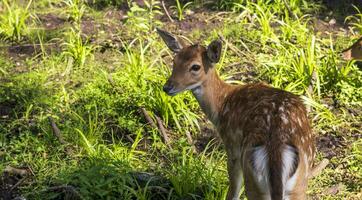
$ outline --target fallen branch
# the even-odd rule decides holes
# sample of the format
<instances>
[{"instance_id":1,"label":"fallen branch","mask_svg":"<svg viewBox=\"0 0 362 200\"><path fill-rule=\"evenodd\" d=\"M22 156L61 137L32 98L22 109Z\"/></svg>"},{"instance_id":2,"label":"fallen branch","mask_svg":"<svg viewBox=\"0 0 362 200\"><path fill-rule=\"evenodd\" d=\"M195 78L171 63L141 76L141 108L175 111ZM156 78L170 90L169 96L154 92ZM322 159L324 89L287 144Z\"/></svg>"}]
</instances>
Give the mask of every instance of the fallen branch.
<instances>
[{"instance_id":1,"label":"fallen branch","mask_svg":"<svg viewBox=\"0 0 362 200\"><path fill-rule=\"evenodd\" d=\"M31 165L30 167L28 163L27 166L27 167L30 173L34 176L35 176L35 174L31 167Z\"/></svg>"},{"instance_id":2,"label":"fallen branch","mask_svg":"<svg viewBox=\"0 0 362 200\"><path fill-rule=\"evenodd\" d=\"M221 18L220 17L220 15L232 14L232 12L219 12L217 13L206 19L205 18L205 22L208 22L214 19L214 18L218 18L222 19L223 20L225 19Z\"/></svg>"},{"instance_id":3,"label":"fallen branch","mask_svg":"<svg viewBox=\"0 0 362 200\"><path fill-rule=\"evenodd\" d=\"M171 144L170 140L164 127L163 124L162 120L157 116L156 115L156 119L158 126L159 130L163 137L164 141L167 146L171 148L170 144Z\"/></svg>"},{"instance_id":4,"label":"fallen branch","mask_svg":"<svg viewBox=\"0 0 362 200\"><path fill-rule=\"evenodd\" d=\"M146 108L141 107L143 108L140 108L140 109L143 114L145 118L148 123L149 124L154 128L158 129L158 128L155 123L149 115L145 109Z\"/></svg>"},{"instance_id":5,"label":"fallen branch","mask_svg":"<svg viewBox=\"0 0 362 200\"><path fill-rule=\"evenodd\" d=\"M308 178L313 178L319 175L325 167L329 164L329 160L327 159L323 159L319 164L312 169L310 173Z\"/></svg>"},{"instance_id":6,"label":"fallen branch","mask_svg":"<svg viewBox=\"0 0 362 200\"><path fill-rule=\"evenodd\" d=\"M164 1L161 1L161 3L166 15L172 23L173 21L174 23L174 21L170 15L165 5Z\"/></svg>"},{"instance_id":7,"label":"fallen branch","mask_svg":"<svg viewBox=\"0 0 362 200\"><path fill-rule=\"evenodd\" d=\"M21 184L28 178L28 176L24 176L26 177L21 178L17 183L10 188L9 193L10 193L15 189Z\"/></svg>"},{"instance_id":8,"label":"fallen branch","mask_svg":"<svg viewBox=\"0 0 362 200\"><path fill-rule=\"evenodd\" d=\"M230 49L232 51L238 56L241 57L246 57L250 60L254 60L252 61L256 60L249 55L240 50L234 45L227 40L224 36L219 33L218 35L221 41L225 43Z\"/></svg>"},{"instance_id":9,"label":"fallen branch","mask_svg":"<svg viewBox=\"0 0 362 200\"><path fill-rule=\"evenodd\" d=\"M244 56L242 55L246 56L246 54L239 50L236 46L231 43L228 42L223 35L219 34L218 35L221 41L225 43L236 55L242 57L240 56Z\"/></svg>"},{"instance_id":10,"label":"fallen branch","mask_svg":"<svg viewBox=\"0 0 362 200\"><path fill-rule=\"evenodd\" d=\"M190 133L191 132L186 131L186 135L188 143L190 144L192 148L194 153L198 152L197 151L196 148L194 144L194 142Z\"/></svg>"},{"instance_id":11,"label":"fallen branch","mask_svg":"<svg viewBox=\"0 0 362 200\"><path fill-rule=\"evenodd\" d=\"M166 129L164 128L162 120L157 116L156 115L156 119L158 126L155 123L149 115L145 108L140 108L140 109L149 125L154 128L158 130L163 138L166 145L171 148L170 144L170 140L166 132Z\"/></svg>"},{"instance_id":12,"label":"fallen branch","mask_svg":"<svg viewBox=\"0 0 362 200\"><path fill-rule=\"evenodd\" d=\"M224 67L227 68L225 69L232 67L242 64L242 62L234 62L236 63L232 63Z\"/></svg>"},{"instance_id":13,"label":"fallen branch","mask_svg":"<svg viewBox=\"0 0 362 200\"><path fill-rule=\"evenodd\" d=\"M48 118L48 119L52 128L52 131L53 133L62 145L65 145L66 154L69 155L71 155L73 153L72 149L69 148L67 143L61 134L60 130L57 126L54 120L50 115Z\"/></svg>"},{"instance_id":14,"label":"fallen branch","mask_svg":"<svg viewBox=\"0 0 362 200\"><path fill-rule=\"evenodd\" d=\"M25 176L29 174L29 170L25 169L20 169L9 166L6 166L4 170L4 172L11 174L19 175L21 176Z\"/></svg>"},{"instance_id":15,"label":"fallen branch","mask_svg":"<svg viewBox=\"0 0 362 200\"><path fill-rule=\"evenodd\" d=\"M63 137L60 132L60 130L55 123L54 119L53 118L49 116L48 119L50 123L54 134L58 139L61 144L65 145L66 143Z\"/></svg>"},{"instance_id":16,"label":"fallen branch","mask_svg":"<svg viewBox=\"0 0 362 200\"><path fill-rule=\"evenodd\" d=\"M338 184L332 186L326 189L325 194L328 195L335 195L344 189L345 187L342 183L338 183Z\"/></svg>"},{"instance_id":17,"label":"fallen branch","mask_svg":"<svg viewBox=\"0 0 362 200\"><path fill-rule=\"evenodd\" d=\"M75 199L74 198L75 197L78 197L80 199L84 199L80 194L73 186L69 185L59 185L61 186L56 186L50 187L42 191L42 192L55 191L61 191L67 194L67 195L71 195L73 198L69 198L71 199Z\"/></svg>"},{"instance_id":18,"label":"fallen branch","mask_svg":"<svg viewBox=\"0 0 362 200\"><path fill-rule=\"evenodd\" d=\"M135 142L129 135L125 135L126 138L133 144Z\"/></svg>"}]
</instances>

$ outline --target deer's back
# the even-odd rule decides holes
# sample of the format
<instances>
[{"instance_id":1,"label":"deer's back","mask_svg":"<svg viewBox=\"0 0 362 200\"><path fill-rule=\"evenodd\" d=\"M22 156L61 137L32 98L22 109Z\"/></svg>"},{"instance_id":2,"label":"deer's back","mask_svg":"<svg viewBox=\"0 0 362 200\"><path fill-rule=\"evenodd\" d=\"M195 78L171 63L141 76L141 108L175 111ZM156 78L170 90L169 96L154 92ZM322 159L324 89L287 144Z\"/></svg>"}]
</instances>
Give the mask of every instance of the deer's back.
<instances>
[{"instance_id":1,"label":"deer's back","mask_svg":"<svg viewBox=\"0 0 362 200\"><path fill-rule=\"evenodd\" d=\"M250 84L237 88L226 97L219 116L219 122L218 127L221 137L226 144L231 143L235 144L229 146L240 146L242 147L249 146L253 147L263 145L269 146L284 145L288 145L297 146L307 154L314 155L314 149L310 147L311 141L313 140L310 126L305 107L299 97L289 92L259 84Z\"/></svg>"}]
</instances>

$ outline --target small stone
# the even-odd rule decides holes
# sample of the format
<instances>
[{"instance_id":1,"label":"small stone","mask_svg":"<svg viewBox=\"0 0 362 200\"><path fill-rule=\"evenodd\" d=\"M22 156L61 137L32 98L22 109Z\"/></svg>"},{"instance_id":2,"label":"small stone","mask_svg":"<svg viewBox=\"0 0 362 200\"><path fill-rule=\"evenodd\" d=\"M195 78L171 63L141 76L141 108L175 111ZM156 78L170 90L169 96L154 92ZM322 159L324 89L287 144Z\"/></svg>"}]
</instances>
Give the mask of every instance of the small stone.
<instances>
[{"instance_id":1,"label":"small stone","mask_svg":"<svg viewBox=\"0 0 362 200\"><path fill-rule=\"evenodd\" d=\"M336 23L336 19L332 18L328 23L330 26L334 26Z\"/></svg>"}]
</instances>

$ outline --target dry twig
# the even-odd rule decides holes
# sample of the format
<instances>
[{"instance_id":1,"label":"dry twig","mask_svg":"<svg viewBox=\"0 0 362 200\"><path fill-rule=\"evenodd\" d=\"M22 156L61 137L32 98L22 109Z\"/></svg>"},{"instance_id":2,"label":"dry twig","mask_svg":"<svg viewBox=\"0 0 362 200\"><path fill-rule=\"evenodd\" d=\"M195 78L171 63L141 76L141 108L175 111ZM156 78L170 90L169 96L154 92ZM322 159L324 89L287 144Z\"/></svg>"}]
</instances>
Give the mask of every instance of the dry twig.
<instances>
[{"instance_id":1,"label":"dry twig","mask_svg":"<svg viewBox=\"0 0 362 200\"><path fill-rule=\"evenodd\" d=\"M241 57L246 57L247 59L252 60L254 61L255 59L251 56L238 49L238 48L227 40L223 35L219 33L218 35L221 41L225 43L230 49L232 51L238 56Z\"/></svg>"},{"instance_id":2,"label":"dry twig","mask_svg":"<svg viewBox=\"0 0 362 200\"><path fill-rule=\"evenodd\" d=\"M52 131L53 133L62 145L65 145L66 154L69 155L71 155L73 152L71 148L69 148L67 143L61 134L60 130L57 126L54 120L50 115L48 118L48 119L52 128Z\"/></svg>"},{"instance_id":3,"label":"dry twig","mask_svg":"<svg viewBox=\"0 0 362 200\"><path fill-rule=\"evenodd\" d=\"M157 116L156 115L156 119L158 126L159 130L163 137L164 141L167 146L171 147L170 144L171 144L165 128L164 128L162 120Z\"/></svg>"},{"instance_id":4,"label":"dry twig","mask_svg":"<svg viewBox=\"0 0 362 200\"><path fill-rule=\"evenodd\" d=\"M145 118L148 123L149 124L154 128L158 130L162 136L166 145L171 148L170 144L170 140L166 132L166 129L164 128L162 120L157 116L156 115L156 119L158 126L155 123L149 115L145 108L140 108L140 109L143 114Z\"/></svg>"},{"instance_id":5,"label":"dry twig","mask_svg":"<svg viewBox=\"0 0 362 200\"><path fill-rule=\"evenodd\" d=\"M155 123L149 115L145 108L140 108L141 111L145 118L148 123L149 124L154 128L158 129L156 128L158 128Z\"/></svg>"},{"instance_id":6,"label":"dry twig","mask_svg":"<svg viewBox=\"0 0 362 200\"><path fill-rule=\"evenodd\" d=\"M194 142L190 133L191 132L186 131L186 135L188 143L190 144L192 148L194 153L198 152L197 151L196 148L194 144Z\"/></svg>"},{"instance_id":7,"label":"dry twig","mask_svg":"<svg viewBox=\"0 0 362 200\"><path fill-rule=\"evenodd\" d=\"M29 174L29 170L25 169L20 169L9 166L6 166L4 170L4 172L11 174L19 175L21 176L25 176Z\"/></svg>"},{"instance_id":8,"label":"dry twig","mask_svg":"<svg viewBox=\"0 0 362 200\"><path fill-rule=\"evenodd\" d=\"M312 169L310 174L309 177L310 178L312 178L318 176L322 171L329 163L329 160L327 159L323 159L319 164Z\"/></svg>"},{"instance_id":9,"label":"dry twig","mask_svg":"<svg viewBox=\"0 0 362 200\"><path fill-rule=\"evenodd\" d=\"M337 194L345 188L345 187L342 183L338 183L338 184L332 186L326 189L325 194L328 195L335 195Z\"/></svg>"},{"instance_id":10,"label":"dry twig","mask_svg":"<svg viewBox=\"0 0 362 200\"><path fill-rule=\"evenodd\" d=\"M15 189L21 184L28 178L28 176L24 176L26 177L21 178L18 182L11 187L9 191L10 193Z\"/></svg>"},{"instance_id":11,"label":"dry twig","mask_svg":"<svg viewBox=\"0 0 362 200\"><path fill-rule=\"evenodd\" d=\"M225 69L232 67L242 64L242 62L235 62L230 64L224 67L227 68Z\"/></svg>"},{"instance_id":12,"label":"dry twig","mask_svg":"<svg viewBox=\"0 0 362 200\"><path fill-rule=\"evenodd\" d=\"M172 23L173 21L174 23L174 21L170 15L165 5L164 1L161 1L161 3L166 15Z\"/></svg>"},{"instance_id":13,"label":"dry twig","mask_svg":"<svg viewBox=\"0 0 362 200\"><path fill-rule=\"evenodd\" d=\"M72 199L74 199L74 197L76 197L80 199L84 199L76 189L71 185L59 185L61 186L56 186L50 187L42 191L42 192L55 191L61 191L65 193L69 194L73 197Z\"/></svg>"}]
</instances>

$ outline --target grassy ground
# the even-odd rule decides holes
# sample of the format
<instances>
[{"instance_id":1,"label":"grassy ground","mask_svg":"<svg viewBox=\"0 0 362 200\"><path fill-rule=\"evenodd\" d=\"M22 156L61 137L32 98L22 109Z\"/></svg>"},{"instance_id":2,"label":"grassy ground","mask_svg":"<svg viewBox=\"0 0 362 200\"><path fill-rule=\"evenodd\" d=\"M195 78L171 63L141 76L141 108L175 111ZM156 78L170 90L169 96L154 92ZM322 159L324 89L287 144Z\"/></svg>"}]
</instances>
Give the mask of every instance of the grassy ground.
<instances>
[{"instance_id":1,"label":"grassy ground","mask_svg":"<svg viewBox=\"0 0 362 200\"><path fill-rule=\"evenodd\" d=\"M332 1L290 0L287 7L282 0L240 0L210 1L196 0L186 6L186 1L164 1L172 19L167 17L160 1L90 0L56 0L10 1L2 0L0 6L0 199L24 198L32 199L224 199L227 189L226 157L220 140L190 93L169 97L162 92L162 86L170 72L171 54L154 31L156 27L161 27L176 34L180 34L195 42L206 44L220 36L224 38L223 56L218 68L223 79L236 84L264 81L272 85L301 95L307 105L311 107L310 118L313 124L318 150L317 162L327 157L331 162L321 174L310 181L308 193L311 199L362 199L362 139L361 135L362 107L362 73L357 62L342 61L339 52L354 42L362 32L362 5L355 1ZM167 139L159 130L164 127Z\"/></svg>"}]
</instances>

